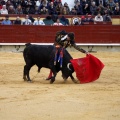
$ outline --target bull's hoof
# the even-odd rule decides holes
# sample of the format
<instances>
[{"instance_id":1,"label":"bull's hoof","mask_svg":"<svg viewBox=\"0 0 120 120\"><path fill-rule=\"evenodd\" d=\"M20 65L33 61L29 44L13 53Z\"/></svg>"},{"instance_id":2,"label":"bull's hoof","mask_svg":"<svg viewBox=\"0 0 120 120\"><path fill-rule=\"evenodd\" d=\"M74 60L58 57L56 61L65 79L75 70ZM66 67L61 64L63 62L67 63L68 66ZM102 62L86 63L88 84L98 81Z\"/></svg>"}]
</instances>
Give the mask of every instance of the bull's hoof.
<instances>
[{"instance_id":1,"label":"bull's hoof","mask_svg":"<svg viewBox=\"0 0 120 120\"><path fill-rule=\"evenodd\" d=\"M61 76L63 77L61 78L66 79L64 75Z\"/></svg>"},{"instance_id":2,"label":"bull's hoof","mask_svg":"<svg viewBox=\"0 0 120 120\"><path fill-rule=\"evenodd\" d=\"M63 84L66 84L68 82L64 81L63 80Z\"/></svg>"},{"instance_id":3,"label":"bull's hoof","mask_svg":"<svg viewBox=\"0 0 120 120\"><path fill-rule=\"evenodd\" d=\"M40 68L38 68L38 74L40 72Z\"/></svg>"},{"instance_id":4,"label":"bull's hoof","mask_svg":"<svg viewBox=\"0 0 120 120\"><path fill-rule=\"evenodd\" d=\"M67 81L66 77L65 79L64 77L64 83L68 82Z\"/></svg>"},{"instance_id":5,"label":"bull's hoof","mask_svg":"<svg viewBox=\"0 0 120 120\"><path fill-rule=\"evenodd\" d=\"M79 81L75 80L71 80L75 83L79 83Z\"/></svg>"},{"instance_id":6,"label":"bull's hoof","mask_svg":"<svg viewBox=\"0 0 120 120\"><path fill-rule=\"evenodd\" d=\"M31 80L26 81L29 83L33 83L33 81Z\"/></svg>"},{"instance_id":7,"label":"bull's hoof","mask_svg":"<svg viewBox=\"0 0 120 120\"><path fill-rule=\"evenodd\" d=\"M24 81L27 81L27 78L25 76L23 77Z\"/></svg>"},{"instance_id":8,"label":"bull's hoof","mask_svg":"<svg viewBox=\"0 0 120 120\"><path fill-rule=\"evenodd\" d=\"M52 77L50 83L51 85L55 80L55 78Z\"/></svg>"}]
</instances>

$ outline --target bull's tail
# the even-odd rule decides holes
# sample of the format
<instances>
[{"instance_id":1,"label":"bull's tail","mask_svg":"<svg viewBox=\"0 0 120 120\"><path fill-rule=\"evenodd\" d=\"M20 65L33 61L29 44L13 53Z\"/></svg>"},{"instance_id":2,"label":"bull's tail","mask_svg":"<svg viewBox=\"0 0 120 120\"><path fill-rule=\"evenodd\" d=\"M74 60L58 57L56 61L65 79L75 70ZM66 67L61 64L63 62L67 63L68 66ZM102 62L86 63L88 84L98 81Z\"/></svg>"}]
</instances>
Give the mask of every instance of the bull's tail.
<instances>
[{"instance_id":1,"label":"bull's tail","mask_svg":"<svg viewBox=\"0 0 120 120\"><path fill-rule=\"evenodd\" d=\"M27 47L33 44L29 43L26 43L25 46Z\"/></svg>"},{"instance_id":2,"label":"bull's tail","mask_svg":"<svg viewBox=\"0 0 120 120\"><path fill-rule=\"evenodd\" d=\"M28 50L29 52L29 46L33 45L30 43L26 43L25 46L26 46L23 51L23 55L26 62L26 56Z\"/></svg>"}]
</instances>

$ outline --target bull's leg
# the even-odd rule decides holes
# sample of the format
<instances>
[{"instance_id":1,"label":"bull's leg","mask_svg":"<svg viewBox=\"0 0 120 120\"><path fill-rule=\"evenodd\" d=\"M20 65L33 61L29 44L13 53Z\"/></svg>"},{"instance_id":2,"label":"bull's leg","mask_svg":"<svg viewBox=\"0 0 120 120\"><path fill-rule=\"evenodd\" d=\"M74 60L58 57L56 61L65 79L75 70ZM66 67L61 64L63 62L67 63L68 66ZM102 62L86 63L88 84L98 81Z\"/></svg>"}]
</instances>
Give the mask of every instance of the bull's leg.
<instances>
[{"instance_id":1,"label":"bull's leg","mask_svg":"<svg viewBox=\"0 0 120 120\"><path fill-rule=\"evenodd\" d=\"M26 75L27 77L27 81L30 81L31 83L30 75L29 77L29 72L32 66L25 65L24 68L24 74L23 79L26 80Z\"/></svg>"},{"instance_id":2,"label":"bull's leg","mask_svg":"<svg viewBox=\"0 0 120 120\"><path fill-rule=\"evenodd\" d=\"M51 70L53 74L52 78L51 76L50 84L52 84L55 80L55 76L56 78L57 73L55 69L56 68L52 68Z\"/></svg>"},{"instance_id":3,"label":"bull's leg","mask_svg":"<svg viewBox=\"0 0 120 120\"><path fill-rule=\"evenodd\" d=\"M27 65L24 66L23 77L24 81L27 81L26 74L27 76L26 66Z\"/></svg>"},{"instance_id":4,"label":"bull's leg","mask_svg":"<svg viewBox=\"0 0 120 120\"><path fill-rule=\"evenodd\" d=\"M77 82L71 73L70 77L74 83L78 83ZM65 74L62 74L63 80L64 78L64 83L66 83L67 79L64 75Z\"/></svg>"},{"instance_id":5,"label":"bull's leg","mask_svg":"<svg viewBox=\"0 0 120 120\"><path fill-rule=\"evenodd\" d=\"M72 74L71 73L70 77L74 83L78 83L77 82L74 78Z\"/></svg>"},{"instance_id":6,"label":"bull's leg","mask_svg":"<svg viewBox=\"0 0 120 120\"><path fill-rule=\"evenodd\" d=\"M66 83L67 79L64 75L65 74L62 74L63 80L64 78L64 83Z\"/></svg>"},{"instance_id":7,"label":"bull's leg","mask_svg":"<svg viewBox=\"0 0 120 120\"><path fill-rule=\"evenodd\" d=\"M40 72L41 68L42 67L38 67L38 72Z\"/></svg>"},{"instance_id":8,"label":"bull's leg","mask_svg":"<svg viewBox=\"0 0 120 120\"><path fill-rule=\"evenodd\" d=\"M31 68L31 67L26 68L28 69L27 72L27 77L29 82L33 81L30 79L29 72Z\"/></svg>"}]
</instances>

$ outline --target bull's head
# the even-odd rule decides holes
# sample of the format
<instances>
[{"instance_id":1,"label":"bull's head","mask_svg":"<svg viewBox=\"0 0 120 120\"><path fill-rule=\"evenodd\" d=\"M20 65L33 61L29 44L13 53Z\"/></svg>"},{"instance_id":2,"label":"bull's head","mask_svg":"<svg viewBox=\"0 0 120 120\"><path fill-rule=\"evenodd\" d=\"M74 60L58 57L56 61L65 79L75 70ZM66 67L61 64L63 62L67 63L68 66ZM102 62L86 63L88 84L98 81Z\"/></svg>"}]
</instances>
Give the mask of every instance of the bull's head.
<instances>
[{"instance_id":1,"label":"bull's head","mask_svg":"<svg viewBox=\"0 0 120 120\"><path fill-rule=\"evenodd\" d=\"M72 81L76 83L77 82L72 75L72 74L74 71L73 65L70 63L68 63L67 66L62 68L62 76L65 81L66 81L69 76L72 80Z\"/></svg>"}]
</instances>

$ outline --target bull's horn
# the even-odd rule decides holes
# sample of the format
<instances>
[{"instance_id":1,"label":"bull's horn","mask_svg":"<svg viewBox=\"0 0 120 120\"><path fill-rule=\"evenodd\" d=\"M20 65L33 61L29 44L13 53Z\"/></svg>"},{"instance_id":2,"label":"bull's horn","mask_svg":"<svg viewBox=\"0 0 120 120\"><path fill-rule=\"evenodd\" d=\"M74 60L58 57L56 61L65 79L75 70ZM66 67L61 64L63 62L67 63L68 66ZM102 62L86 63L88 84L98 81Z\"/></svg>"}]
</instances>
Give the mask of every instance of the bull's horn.
<instances>
[{"instance_id":1,"label":"bull's horn","mask_svg":"<svg viewBox=\"0 0 120 120\"><path fill-rule=\"evenodd\" d=\"M72 71L70 68L70 64L72 63L68 63L67 66L68 69Z\"/></svg>"}]
</instances>

